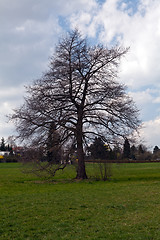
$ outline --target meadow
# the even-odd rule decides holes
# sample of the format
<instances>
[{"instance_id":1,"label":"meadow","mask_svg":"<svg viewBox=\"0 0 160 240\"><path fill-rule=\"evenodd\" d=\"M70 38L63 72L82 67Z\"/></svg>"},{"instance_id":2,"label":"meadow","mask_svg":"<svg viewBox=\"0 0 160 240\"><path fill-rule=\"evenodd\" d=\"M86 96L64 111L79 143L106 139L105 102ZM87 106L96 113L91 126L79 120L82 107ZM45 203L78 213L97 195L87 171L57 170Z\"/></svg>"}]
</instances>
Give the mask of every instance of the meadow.
<instances>
[{"instance_id":1,"label":"meadow","mask_svg":"<svg viewBox=\"0 0 160 240\"><path fill-rule=\"evenodd\" d=\"M112 178L108 181L96 181L92 175L94 169L92 164L87 164L87 171L90 178L84 181L78 181L74 180L75 174L71 166L67 169L57 175L54 181L41 179L33 175L22 173L22 166L18 163L0 163L0 240L22 240L26 239L31 240L62 240L76 240L87 239L96 240L100 239L115 240L119 239L124 240L160 240L160 163L139 163L117 164L112 164Z\"/></svg>"}]
</instances>

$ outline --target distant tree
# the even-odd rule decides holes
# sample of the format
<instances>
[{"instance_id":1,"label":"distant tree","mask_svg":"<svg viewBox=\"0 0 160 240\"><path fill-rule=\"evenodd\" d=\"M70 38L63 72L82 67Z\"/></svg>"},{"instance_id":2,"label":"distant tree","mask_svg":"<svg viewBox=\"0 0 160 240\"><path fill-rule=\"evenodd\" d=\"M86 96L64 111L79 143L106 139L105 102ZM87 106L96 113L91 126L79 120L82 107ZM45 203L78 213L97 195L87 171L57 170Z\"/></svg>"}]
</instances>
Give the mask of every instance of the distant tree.
<instances>
[{"instance_id":1,"label":"distant tree","mask_svg":"<svg viewBox=\"0 0 160 240\"><path fill-rule=\"evenodd\" d=\"M95 136L100 138L109 143L113 143L137 130L140 123L138 116L138 111L132 99L127 95L125 86L116 81L120 59L126 54L128 49L116 46L109 49L101 45L97 45L92 47L88 44L86 38L83 38L77 29L68 33L66 37L60 41L56 48L55 53L50 60L50 68L42 77L27 88L27 96L23 105L15 111L11 118L15 121L19 137L25 141L29 140L29 144L33 146L41 145L45 146L48 136L48 131L53 121L60 135L60 144L67 148L71 148L74 142L76 146L78 163L77 174L76 179L83 179L87 178L85 167L84 154L85 143L89 142L95 138Z\"/></svg>"},{"instance_id":2,"label":"distant tree","mask_svg":"<svg viewBox=\"0 0 160 240\"><path fill-rule=\"evenodd\" d=\"M136 160L137 149L134 144L130 149L130 155L131 159Z\"/></svg>"},{"instance_id":3,"label":"distant tree","mask_svg":"<svg viewBox=\"0 0 160 240\"><path fill-rule=\"evenodd\" d=\"M114 145L112 152L112 159L116 160L120 160L122 157L122 150L120 146L118 145Z\"/></svg>"},{"instance_id":4,"label":"distant tree","mask_svg":"<svg viewBox=\"0 0 160 240\"><path fill-rule=\"evenodd\" d=\"M146 148L148 147L142 144L141 143L138 147L137 145L136 160L140 161L143 160L143 161L145 160L149 161L148 160L152 159L152 153Z\"/></svg>"},{"instance_id":5,"label":"distant tree","mask_svg":"<svg viewBox=\"0 0 160 240\"><path fill-rule=\"evenodd\" d=\"M13 151L13 148L17 148L16 147L15 137L14 136L10 136L7 138L7 142L12 149Z\"/></svg>"},{"instance_id":6,"label":"distant tree","mask_svg":"<svg viewBox=\"0 0 160 240\"><path fill-rule=\"evenodd\" d=\"M47 157L48 161L58 164L56 163L60 163L61 159L61 154L62 148L60 144L60 137L55 125L53 121L50 125L49 132L48 131L47 147Z\"/></svg>"},{"instance_id":7,"label":"distant tree","mask_svg":"<svg viewBox=\"0 0 160 240\"><path fill-rule=\"evenodd\" d=\"M130 158L130 144L127 138L126 137L123 147L123 158Z\"/></svg>"},{"instance_id":8,"label":"distant tree","mask_svg":"<svg viewBox=\"0 0 160 240\"><path fill-rule=\"evenodd\" d=\"M6 151L5 141L3 137L2 137L1 141L0 150L2 151Z\"/></svg>"},{"instance_id":9,"label":"distant tree","mask_svg":"<svg viewBox=\"0 0 160 240\"><path fill-rule=\"evenodd\" d=\"M141 143L138 148L139 155L140 154L144 154L145 150L145 148Z\"/></svg>"},{"instance_id":10,"label":"distant tree","mask_svg":"<svg viewBox=\"0 0 160 240\"><path fill-rule=\"evenodd\" d=\"M154 159L159 160L160 158L160 150L158 146L155 146L153 150L152 159Z\"/></svg>"},{"instance_id":11,"label":"distant tree","mask_svg":"<svg viewBox=\"0 0 160 240\"><path fill-rule=\"evenodd\" d=\"M105 159L109 156L107 156L108 154L108 150L105 145L105 144L101 138L100 137L96 137L93 143L93 144L90 145L89 150L91 154L91 157L94 159Z\"/></svg>"},{"instance_id":12,"label":"distant tree","mask_svg":"<svg viewBox=\"0 0 160 240\"><path fill-rule=\"evenodd\" d=\"M158 146L155 146L153 150L153 154L155 154L159 152L160 150Z\"/></svg>"},{"instance_id":13,"label":"distant tree","mask_svg":"<svg viewBox=\"0 0 160 240\"><path fill-rule=\"evenodd\" d=\"M9 143L6 148L8 152L9 150L10 152L10 148Z\"/></svg>"}]
</instances>

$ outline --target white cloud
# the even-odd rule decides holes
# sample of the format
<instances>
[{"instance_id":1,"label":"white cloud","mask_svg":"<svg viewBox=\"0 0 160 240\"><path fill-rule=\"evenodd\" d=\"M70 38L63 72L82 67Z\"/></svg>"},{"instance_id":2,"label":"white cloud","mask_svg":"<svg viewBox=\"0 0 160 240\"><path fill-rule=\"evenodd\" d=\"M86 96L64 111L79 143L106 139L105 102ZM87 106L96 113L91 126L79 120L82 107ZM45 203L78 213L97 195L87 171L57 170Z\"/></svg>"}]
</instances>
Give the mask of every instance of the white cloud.
<instances>
[{"instance_id":1,"label":"white cloud","mask_svg":"<svg viewBox=\"0 0 160 240\"><path fill-rule=\"evenodd\" d=\"M160 97L158 97L154 99L154 103L160 103Z\"/></svg>"},{"instance_id":2,"label":"white cloud","mask_svg":"<svg viewBox=\"0 0 160 240\"><path fill-rule=\"evenodd\" d=\"M7 116L14 112L12 110L16 108L22 104L24 92L25 90L23 86L19 86L19 88L18 89L14 87L1 88L0 91L0 102L1 106L0 111L0 138L3 137L7 140L8 136L13 135L15 128L13 123L9 122L9 120Z\"/></svg>"},{"instance_id":3,"label":"white cloud","mask_svg":"<svg viewBox=\"0 0 160 240\"><path fill-rule=\"evenodd\" d=\"M135 100L137 104L138 105L140 106L141 104L141 106L146 104L151 103L154 101L154 98L151 91L149 90L151 89L145 89L147 90L136 92L131 92L127 93L134 99L135 99Z\"/></svg>"},{"instance_id":4,"label":"white cloud","mask_svg":"<svg viewBox=\"0 0 160 240\"><path fill-rule=\"evenodd\" d=\"M26 0L14 0L14 2L10 2L9 0L0 0L0 26L1 30L0 35L0 50L1 54L0 59L0 63L1 67L0 72L0 84L4 86L13 84L17 86L23 82L25 83L30 80L39 76L47 67L49 54L53 51L56 42L63 31L62 26L59 25L59 16L68 17L71 13L85 10L90 11L97 3L93 0L88 1L86 0L79 0L75 1L71 0L66 1L64 0L55 1L49 0L44 1L42 0L38 1ZM86 15L84 22L89 16Z\"/></svg>"},{"instance_id":5,"label":"white cloud","mask_svg":"<svg viewBox=\"0 0 160 240\"><path fill-rule=\"evenodd\" d=\"M86 35L90 37L95 37L97 24L95 23L98 22L94 20L94 16L96 16L98 11L100 7L95 1L89 1L90 5L87 4L86 8L72 14L70 18L70 22L71 26L72 29L77 28L80 30L83 35Z\"/></svg>"},{"instance_id":6,"label":"white cloud","mask_svg":"<svg viewBox=\"0 0 160 240\"><path fill-rule=\"evenodd\" d=\"M154 146L156 145L160 146L160 139L159 135L160 123L160 117L157 117L156 119L144 122L143 124L143 128L140 130L140 134L141 136L145 141L148 146L153 149Z\"/></svg>"},{"instance_id":7,"label":"white cloud","mask_svg":"<svg viewBox=\"0 0 160 240\"><path fill-rule=\"evenodd\" d=\"M159 64L160 60L160 55L158 54L160 50L160 0L152 0L140 1L138 7L137 6L138 11L130 14L133 10L130 6L130 2L126 3L119 0L107 0L104 4L95 11L89 12L91 21L89 25L88 21L84 24L84 18L86 11L82 12L77 16L73 15L71 19L72 25L78 25L83 32L87 33L91 36L96 35L96 30L99 31L99 41L105 44L109 45L114 43L118 41L123 45L127 47L130 46L130 50L126 57L122 62L121 68L121 72L120 76L125 83L134 89L138 89L140 87L152 84L159 85L160 68ZM91 27L92 31L89 31Z\"/></svg>"},{"instance_id":8,"label":"white cloud","mask_svg":"<svg viewBox=\"0 0 160 240\"><path fill-rule=\"evenodd\" d=\"M29 83L34 79L39 77L43 71L47 69L48 61L48 57L53 53L55 44L60 36L64 31L63 27L60 23L62 18L67 28L79 27L83 34L96 38L98 42L111 45L118 41L126 47L130 46L130 51L122 61L120 72L121 80L129 86L130 95L133 97L141 111L141 115L145 123L145 127L143 134L147 137L150 132L152 127L158 129L158 119L160 107L160 83L159 79L160 73L160 54L160 0L140 0L138 5L132 8L136 1L106 0L103 4L99 4L97 0L67 0L61 0L57 1L49 0L41 0L37 1L29 0L0 0L0 26L1 30L0 35L0 66L0 83L1 87L0 92L0 102L1 106L0 121L0 137L10 135L12 126L6 123L5 114L10 113L12 108L18 106L22 99L24 92L23 85ZM155 139L159 140L156 134Z\"/></svg>"},{"instance_id":9,"label":"white cloud","mask_svg":"<svg viewBox=\"0 0 160 240\"><path fill-rule=\"evenodd\" d=\"M159 130L160 128L160 119L159 115L160 111L160 56L160 0L154 0L124 1L120 0L107 0L95 11L93 8L91 12L81 11L77 17L74 13L71 18L70 17L72 26L78 25L83 33L90 36L95 36L99 39L97 41L109 46L113 45L117 42L123 46L130 47L130 49L126 56L122 60L120 67L119 79L129 87L129 93L133 98L140 110L140 115L145 127L141 132L148 142L154 145L160 142ZM90 14L90 20L84 22L85 13Z\"/></svg>"},{"instance_id":10,"label":"white cloud","mask_svg":"<svg viewBox=\"0 0 160 240\"><path fill-rule=\"evenodd\" d=\"M129 92L127 93L131 96L138 107L138 108L140 111L140 117L142 120L143 121L148 121L154 119L158 116L159 116L160 112L160 97L159 99L160 91L157 89L149 89L149 88L142 91Z\"/></svg>"},{"instance_id":11,"label":"white cloud","mask_svg":"<svg viewBox=\"0 0 160 240\"><path fill-rule=\"evenodd\" d=\"M22 85L18 87L18 90L17 88L12 86L10 88L9 86L6 88L1 88L0 91L0 100L4 101L9 100L13 101L12 102L13 105L15 103L16 106L18 104L14 102L19 101L20 97L21 99L24 94L25 90L24 86L22 86Z\"/></svg>"},{"instance_id":12,"label":"white cloud","mask_svg":"<svg viewBox=\"0 0 160 240\"><path fill-rule=\"evenodd\" d=\"M1 107L0 116L0 138L12 134L14 128L12 124L7 122L6 114L12 113L12 109L18 107L23 100L24 90L23 85L30 84L33 80L38 78L48 67L48 59L54 50L55 44L62 33L65 31L60 23L60 17L65 17L66 21L66 27L68 23L67 18L74 12L76 13L85 10L90 11L96 4L95 0L75 0L77 1L69 0L58 0L60 1L46 0L33 1L31 0L16 0L12 1L8 0L0 0L0 7L0 63L1 66L0 71L0 103ZM90 16L86 14L84 21L89 21Z\"/></svg>"}]
</instances>

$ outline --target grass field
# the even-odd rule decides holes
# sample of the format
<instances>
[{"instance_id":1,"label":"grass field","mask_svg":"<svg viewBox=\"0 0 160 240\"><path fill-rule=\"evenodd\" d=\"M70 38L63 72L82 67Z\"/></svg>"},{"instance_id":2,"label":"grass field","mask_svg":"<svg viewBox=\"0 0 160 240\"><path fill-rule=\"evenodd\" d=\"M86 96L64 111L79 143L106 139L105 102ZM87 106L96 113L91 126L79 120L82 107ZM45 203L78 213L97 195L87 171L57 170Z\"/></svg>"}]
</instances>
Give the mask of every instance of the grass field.
<instances>
[{"instance_id":1,"label":"grass field","mask_svg":"<svg viewBox=\"0 0 160 240\"><path fill-rule=\"evenodd\" d=\"M0 240L22 240L26 239L31 240L39 240L43 239L50 240L57 240L61 239L68 240L90 239L125 240L160 240L160 163L135 163L117 165L113 163L113 175L110 181L104 182L91 179L83 181L68 180L75 177L73 170L68 168L60 175L59 173L54 182L41 180L34 176L30 175L26 175L21 172L21 165L17 163L0 163ZM88 172L92 173L92 165L88 163Z\"/></svg>"}]
</instances>

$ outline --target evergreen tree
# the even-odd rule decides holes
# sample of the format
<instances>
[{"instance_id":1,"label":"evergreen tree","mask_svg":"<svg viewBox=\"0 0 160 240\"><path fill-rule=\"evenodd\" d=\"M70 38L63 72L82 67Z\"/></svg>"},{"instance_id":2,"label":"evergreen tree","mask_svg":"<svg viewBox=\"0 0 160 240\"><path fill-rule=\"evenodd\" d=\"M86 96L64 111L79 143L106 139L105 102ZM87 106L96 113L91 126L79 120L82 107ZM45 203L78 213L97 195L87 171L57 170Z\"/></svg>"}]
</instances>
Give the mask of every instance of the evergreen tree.
<instances>
[{"instance_id":1,"label":"evergreen tree","mask_svg":"<svg viewBox=\"0 0 160 240\"><path fill-rule=\"evenodd\" d=\"M3 137L2 137L1 141L0 150L2 151L6 151L5 141Z\"/></svg>"},{"instance_id":2,"label":"evergreen tree","mask_svg":"<svg viewBox=\"0 0 160 240\"><path fill-rule=\"evenodd\" d=\"M157 146L155 146L153 150L153 154L155 154L160 151L159 147Z\"/></svg>"},{"instance_id":3,"label":"evergreen tree","mask_svg":"<svg viewBox=\"0 0 160 240\"><path fill-rule=\"evenodd\" d=\"M123 150L123 157L125 158L129 158L130 156L130 145L128 139L126 138L124 143Z\"/></svg>"},{"instance_id":4,"label":"evergreen tree","mask_svg":"<svg viewBox=\"0 0 160 240\"><path fill-rule=\"evenodd\" d=\"M143 146L141 145L143 144L140 144L138 150L139 154L144 154L145 150Z\"/></svg>"},{"instance_id":5,"label":"evergreen tree","mask_svg":"<svg viewBox=\"0 0 160 240\"><path fill-rule=\"evenodd\" d=\"M136 160L136 155L137 149L134 144L130 149L130 155L131 159Z\"/></svg>"},{"instance_id":6,"label":"evergreen tree","mask_svg":"<svg viewBox=\"0 0 160 240\"><path fill-rule=\"evenodd\" d=\"M106 159L108 154L107 155L108 150L107 150L106 146L103 141L100 137L96 137L93 143L89 148L90 153L91 151L91 156L95 159Z\"/></svg>"}]
</instances>

